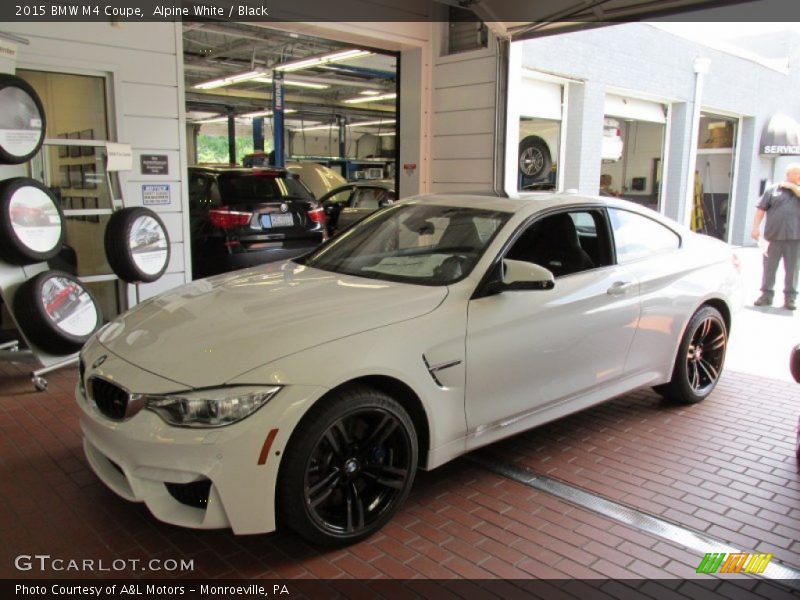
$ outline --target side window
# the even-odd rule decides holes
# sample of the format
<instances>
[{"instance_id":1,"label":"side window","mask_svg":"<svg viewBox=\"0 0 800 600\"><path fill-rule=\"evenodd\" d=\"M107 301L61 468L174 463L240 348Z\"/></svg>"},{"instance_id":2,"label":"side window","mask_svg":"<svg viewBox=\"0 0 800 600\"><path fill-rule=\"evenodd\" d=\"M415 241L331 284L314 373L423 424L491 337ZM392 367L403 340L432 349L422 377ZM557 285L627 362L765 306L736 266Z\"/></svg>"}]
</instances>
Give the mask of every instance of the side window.
<instances>
[{"instance_id":1,"label":"side window","mask_svg":"<svg viewBox=\"0 0 800 600\"><path fill-rule=\"evenodd\" d=\"M367 188L369 189L361 189L356 191L354 195L353 207L361 209L371 209L376 210L380 207L378 199L376 196L376 190Z\"/></svg>"},{"instance_id":2,"label":"side window","mask_svg":"<svg viewBox=\"0 0 800 600\"><path fill-rule=\"evenodd\" d=\"M680 237L667 227L647 217L621 209L609 209L610 218L613 230L617 257L617 261L622 264L661 253L676 250L680 247Z\"/></svg>"},{"instance_id":3,"label":"side window","mask_svg":"<svg viewBox=\"0 0 800 600\"><path fill-rule=\"evenodd\" d=\"M506 257L512 259L535 263L548 269L557 277L612 264L611 249L604 213L599 210L575 210L550 215L536 221L528 227L509 250Z\"/></svg>"},{"instance_id":4,"label":"side window","mask_svg":"<svg viewBox=\"0 0 800 600\"><path fill-rule=\"evenodd\" d=\"M327 202L331 204L336 204L336 205L344 203L348 201L350 197L352 191L351 187L341 191L328 198Z\"/></svg>"}]
</instances>

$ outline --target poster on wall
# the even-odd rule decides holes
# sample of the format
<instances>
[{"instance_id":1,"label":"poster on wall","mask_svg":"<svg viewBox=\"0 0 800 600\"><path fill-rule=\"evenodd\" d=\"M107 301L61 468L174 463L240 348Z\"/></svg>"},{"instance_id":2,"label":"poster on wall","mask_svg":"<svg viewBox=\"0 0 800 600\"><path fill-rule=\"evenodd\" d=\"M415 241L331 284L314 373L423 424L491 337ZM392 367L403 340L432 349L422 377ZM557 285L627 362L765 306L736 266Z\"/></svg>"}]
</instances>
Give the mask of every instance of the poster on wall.
<instances>
[{"instance_id":1,"label":"poster on wall","mask_svg":"<svg viewBox=\"0 0 800 600\"><path fill-rule=\"evenodd\" d=\"M43 107L37 94L29 84L20 78L10 75L0 75L0 161L11 164L19 164L27 161L36 153L44 140L45 130L45 119Z\"/></svg>"},{"instance_id":2,"label":"poster on wall","mask_svg":"<svg viewBox=\"0 0 800 600\"><path fill-rule=\"evenodd\" d=\"M58 328L71 335L78 336L90 335L98 326L98 314L92 299L85 289L74 282L62 277L52 277L45 280L42 286L42 301L48 316Z\"/></svg>"},{"instance_id":3,"label":"poster on wall","mask_svg":"<svg viewBox=\"0 0 800 600\"><path fill-rule=\"evenodd\" d=\"M12 228L17 239L34 252L45 253L49 252L59 244L61 237L61 218L55 204L49 195L37 187L27 186L16 190L11 199L9 206Z\"/></svg>"},{"instance_id":4,"label":"poster on wall","mask_svg":"<svg viewBox=\"0 0 800 600\"><path fill-rule=\"evenodd\" d=\"M144 215L135 219L131 228L129 240L133 261L142 272L149 275L154 275L161 272L165 268L168 257L167 249L168 243L166 232L160 223L150 216Z\"/></svg>"}]
</instances>

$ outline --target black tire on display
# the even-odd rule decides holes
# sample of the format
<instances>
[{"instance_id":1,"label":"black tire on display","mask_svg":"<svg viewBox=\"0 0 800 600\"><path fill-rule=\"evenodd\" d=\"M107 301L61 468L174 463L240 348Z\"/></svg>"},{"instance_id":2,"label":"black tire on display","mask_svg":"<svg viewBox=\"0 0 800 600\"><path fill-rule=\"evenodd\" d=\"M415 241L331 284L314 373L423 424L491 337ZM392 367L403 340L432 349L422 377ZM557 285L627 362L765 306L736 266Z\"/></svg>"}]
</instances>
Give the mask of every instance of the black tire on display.
<instances>
[{"instance_id":1,"label":"black tire on display","mask_svg":"<svg viewBox=\"0 0 800 600\"><path fill-rule=\"evenodd\" d=\"M790 360L790 371L792 375L796 382L800 383L800 343L793 348L791 353Z\"/></svg>"},{"instance_id":2,"label":"black tire on display","mask_svg":"<svg viewBox=\"0 0 800 600\"><path fill-rule=\"evenodd\" d=\"M721 314L713 307L703 306L693 315L686 329L678 350L671 380L666 384L654 387L656 391L669 400L684 404L693 404L702 401L713 391L722 372L727 344L727 329Z\"/></svg>"},{"instance_id":3,"label":"black tire on display","mask_svg":"<svg viewBox=\"0 0 800 600\"><path fill-rule=\"evenodd\" d=\"M32 86L19 77L8 74L0 74L0 162L6 164L20 164L29 161L39 150L45 138L46 120L44 108L40 98Z\"/></svg>"},{"instance_id":4,"label":"black tire on display","mask_svg":"<svg viewBox=\"0 0 800 600\"><path fill-rule=\"evenodd\" d=\"M537 136L529 136L520 141L518 164L520 172L523 176L532 178L535 181L545 177L550 171L552 163L551 153L545 141L541 138Z\"/></svg>"},{"instance_id":5,"label":"black tire on display","mask_svg":"<svg viewBox=\"0 0 800 600\"><path fill-rule=\"evenodd\" d=\"M0 182L0 259L15 265L24 265L47 261L57 256L62 247L65 235L64 216L58 202L52 192L38 181L25 177L19 177Z\"/></svg>"},{"instance_id":6,"label":"black tire on display","mask_svg":"<svg viewBox=\"0 0 800 600\"><path fill-rule=\"evenodd\" d=\"M130 283L148 283L158 280L167 269L170 257L170 245L166 228L158 215L152 210L142 207L128 207L120 210L112 214L105 229L104 243L107 260L113 271L124 281ZM141 232L146 232L140 240L137 234ZM153 234L156 238L150 238L148 234Z\"/></svg>"},{"instance_id":7,"label":"black tire on display","mask_svg":"<svg viewBox=\"0 0 800 600\"><path fill-rule=\"evenodd\" d=\"M364 386L358 386L343 390L323 400L311 409L293 432L280 468L276 496L279 525L289 527L311 543L336 546L354 543L373 534L389 521L408 496L415 474L418 458L417 435L409 415L399 403L383 392Z\"/></svg>"},{"instance_id":8,"label":"black tire on display","mask_svg":"<svg viewBox=\"0 0 800 600\"><path fill-rule=\"evenodd\" d=\"M19 326L30 341L44 351L56 355L65 355L78 351L102 323L102 315L94 295L76 277L64 272L51 270L43 272L22 283L14 294L13 307L14 315Z\"/></svg>"}]
</instances>

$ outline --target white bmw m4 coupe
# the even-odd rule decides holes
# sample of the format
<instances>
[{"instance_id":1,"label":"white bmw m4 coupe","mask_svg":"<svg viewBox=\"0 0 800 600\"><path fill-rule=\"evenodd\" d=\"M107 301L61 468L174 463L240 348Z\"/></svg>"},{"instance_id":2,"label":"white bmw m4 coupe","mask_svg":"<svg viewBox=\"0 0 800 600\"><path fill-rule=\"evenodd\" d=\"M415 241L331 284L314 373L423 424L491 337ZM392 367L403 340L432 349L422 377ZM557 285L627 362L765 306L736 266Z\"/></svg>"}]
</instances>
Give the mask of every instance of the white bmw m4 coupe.
<instances>
[{"instance_id":1,"label":"white bmw m4 coupe","mask_svg":"<svg viewBox=\"0 0 800 600\"><path fill-rule=\"evenodd\" d=\"M143 302L99 331L82 350L77 391L86 456L97 476L122 498L144 503L159 520L193 528L229 528L242 535L289 528L314 543L341 545L365 538L389 521L408 495L417 468L431 469L474 449L647 385L676 402L697 403L711 394L722 372L732 315L741 301L736 257L725 243L691 232L660 215L624 201L567 194L515 198L459 195L416 197L379 210L304 257L193 282Z\"/></svg>"}]
</instances>

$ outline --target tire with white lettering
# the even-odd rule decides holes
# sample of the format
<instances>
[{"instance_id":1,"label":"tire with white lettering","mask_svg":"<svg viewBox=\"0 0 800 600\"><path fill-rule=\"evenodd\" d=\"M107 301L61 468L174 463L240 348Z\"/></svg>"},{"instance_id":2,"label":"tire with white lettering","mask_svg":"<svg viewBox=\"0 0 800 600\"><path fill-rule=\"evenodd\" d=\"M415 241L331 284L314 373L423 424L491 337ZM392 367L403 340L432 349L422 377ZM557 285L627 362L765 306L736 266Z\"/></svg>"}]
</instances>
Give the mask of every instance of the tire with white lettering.
<instances>
[{"instance_id":1,"label":"tire with white lettering","mask_svg":"<svg viewBox=\"0 0 800 600\"><path fill-rule=\"evenodd\" d=\"M106 227L104 242L107 259L113 271L124 281L130 283L143 283L152 282L160 278L166 270L170 259L170 246L167 231L162 221L154 211L143 207L129 207L113 213Z\"/></svg>"},{"instance_id":2,"label":"tire with white lettering","mask_svg":"<svg viewBox=\"0 0 800 600\"><path fill-rule=\"evenodd\" d=\"M66 355L78 351L102 323L102 314L95 298L88 288L77 278L65 272L51 270L43 272L22 283L16 291L13 301L13 312L18 325L31 343L46 352L56 355Z\"/></svg>"},{"instance_id":3,"label":"tire with white lettering","mask_svg":"<svg viewBox=\"0 0 800 600\"><path fill-rule=\"evenodd\" d=\"M0 182L0 259L14 265L26 265L50 260L58 254L62 247L65 237L63 214L55 197L49 189L37 181L26 177L19 177Z\"/></svg>"},{"instance_id":4,"label":"tire with white lettering","mask_svg":"<svg viewBox=\"0 0 800 600\"><path fill-rule=\"evenodd\" d=\"M29 161L39 150L45 138L46 122L44 107L34 88L24 80L14 75L0 74L0 163L9 164L20 164Z\"/></svg>"}]
</instances>

